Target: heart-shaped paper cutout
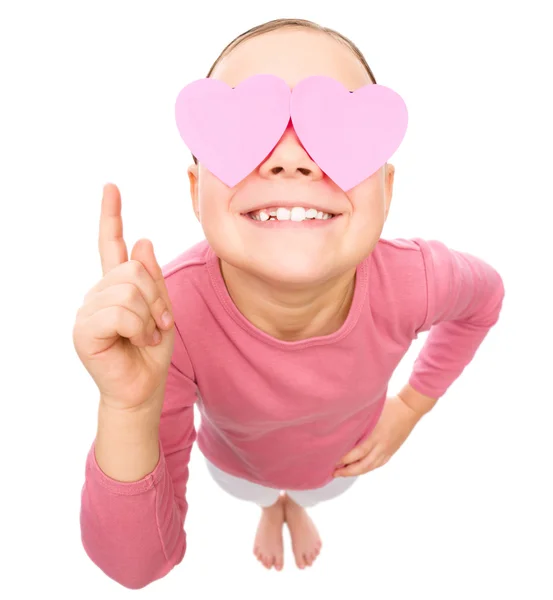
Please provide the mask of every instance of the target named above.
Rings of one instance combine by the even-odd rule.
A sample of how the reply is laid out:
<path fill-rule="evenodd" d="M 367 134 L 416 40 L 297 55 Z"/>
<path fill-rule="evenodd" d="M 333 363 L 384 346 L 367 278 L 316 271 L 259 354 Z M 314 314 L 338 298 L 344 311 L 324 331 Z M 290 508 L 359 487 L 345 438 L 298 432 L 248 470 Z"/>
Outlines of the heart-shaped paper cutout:
<path fill-rule="evenodd" d="M 175 113 L 179 133 L 191 152 L 217 177 L 231 188 L 254 170 L 273 149 L 284 133 L 290 120 L 290 89 L 283 79 L 269 74 L 259 74 L 244 80 L 234 89 L 218 79 L 206 78 L 192 82 L 181 90 L 176 100 Z"/>
<path fill-rule="evenodd" d="M 299 138 L 315 163 L 345 192 L 354 187 L 370 176 L 388 160 L 397 149 L 404 137 L 407 126 L 407 109 L 402 97 L 389 88 L 376 84 L 369 84 L 350 93 L 340 82 L 325 76 L 311 76 L 302 80 L 293 88 L 290 100 L 290 111 L 293 126 Z"/>

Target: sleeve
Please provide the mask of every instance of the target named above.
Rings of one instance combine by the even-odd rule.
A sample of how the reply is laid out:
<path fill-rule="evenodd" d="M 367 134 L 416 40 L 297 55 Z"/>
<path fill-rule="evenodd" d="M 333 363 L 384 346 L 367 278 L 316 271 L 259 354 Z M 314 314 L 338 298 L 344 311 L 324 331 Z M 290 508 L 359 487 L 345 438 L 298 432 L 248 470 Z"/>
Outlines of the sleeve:
<path fill-rule="evenodd" d="M 424 321 L 416 333 L 430 331 L 416 360 L 408 383 L 420 393 L 436 399 L 442 396 L 470 362 L 489 331 L 497 323 L 501 311 L 505 292 L 503 281 L 498 272 L 483 260 L 465 252 L 453 250 L 437 240 L 424 240 L 417 238 L 415 242 L 419 245 L 426 275 L 426 310 Z"/>
<path fill-rule="evenodd" d="M 196 386 L 188 354 L 177 329 L 175 333 L 175 344 L 166 382 L 164 401 L 160 421 L 160 459 L 154 470 L 137 482 L 119 482 L 104 474 L 96 461 L 93 443 L 86 460 L 85 481 L 82 489 L 80 519 L 82 544 L 90 559 L 107 575 L 125 587 L 132 589 L 139 589 L 164 576 L 183 559 L 187 546 L 184 525 L 188 509 L 185 495 L 189 474 L 189 460 L 196 433 L 194 425 L 194 404 L 196 400 Z"/>

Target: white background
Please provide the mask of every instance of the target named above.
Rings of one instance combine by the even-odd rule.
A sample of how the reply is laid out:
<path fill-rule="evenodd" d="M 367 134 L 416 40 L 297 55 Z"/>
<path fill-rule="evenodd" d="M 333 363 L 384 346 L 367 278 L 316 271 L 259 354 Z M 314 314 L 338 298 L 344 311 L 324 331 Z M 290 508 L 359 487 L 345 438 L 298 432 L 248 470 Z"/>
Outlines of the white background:
<path fill-rule="evenodd" d="M 291 1 L 270 2 L 97 2 L 3 2 L 0 14 L 1 97 L 0 171 L 2 290 L 1 534 L 0 596 L 7 598 L 59 597 L 112 599 L 132 594 L 145 598 L 323 598 L 426 599 L 553 598 L 552 498 L 552 253 L 550 241 L 552 151 L 551 34 L 544 2 L 342 1 L 335 3 Z M 267 570 L 252 556 L 253 539 L 261 509 L 226 495 L 209 477 L 196 445 L 192 454 L 187 517 L 188 550 L 182 563 L 164 578 L 134 593 L 111 580 L 90 561 L 80 543 L 79 513 L 86 455 L 96 431 L 98 392 L 74 351 L 71 334 L 75 315 L 88 289 L 102 277 L 97 245 L 101 192 L 105 182 L 115 182 L 122 192 L 124 233 L 129 250 L 141 236 L 152 240 L 159 263 L 164 264 L 204 237 L 192 211 L 186 169 L 192 159 L 174 123 L 174 102 L 182 86 L 205 75 L 222 48 L 238 34 L 265 21 L 282 17 L 307 18 L 340 31 L 360 46 L 379 83 L 391 87 L 405 99 L 410 117 L 406 138 L 390 162 L 396 166 L 394 198 L 383 238 L 424 236 L 482 257 L 500 271 L 507 289 L 502 316 L 471 363 L 387 465 L 363 476 L 347 494 L 311 510 L 324 546 L 313 567 L 300 571 L 295 565 L 287 532 L 284 571 Z M 399 392 L 427 335 L 420 336 L 390 380 L 389 393 Z"/>

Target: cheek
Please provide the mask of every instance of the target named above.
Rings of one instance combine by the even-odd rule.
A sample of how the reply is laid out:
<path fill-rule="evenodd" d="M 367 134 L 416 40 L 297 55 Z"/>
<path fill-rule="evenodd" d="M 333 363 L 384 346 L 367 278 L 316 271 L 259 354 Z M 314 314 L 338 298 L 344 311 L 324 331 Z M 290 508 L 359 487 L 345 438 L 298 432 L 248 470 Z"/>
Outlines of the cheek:
<path fill-rule="evenodd" d="M 221 216 L 225 213 L 228 213 L 228 208 L 232 194 L 230 189 L 208 171 L 203 169 L 199 178 L 198 193 L 198 205 L 202 223 L 210 223 L 214 220 L 221 220 Z"/>
<path fill-rule="evenodd" d="M 385 223 L 385 201 L 383 187 L 378 179 L 371 177 L 347 194 L 350 199 L 352 214 L 350 218 L 348 242 L 357 250 L 363 254 L 370 252 L 380 237 Z"/>
<path fill-rule="evenodd" d="M 212 175 L 205 179 L 203 185 L 199 187 L 198 204 L 200 215 L 200 223 L 207 241 L 219 256 L 226 257 L 229 249 L 239 246 L 238 233 L 233 225 L 235 218 L 231 213 L 229 208 L 232 200 L 232 190 L 223 184 Z"/>
<path fill-rule="evenodd" d="M 228 201 L 225 197 L 211 196 L 204 194 L 199 199 L 200 219 L 200 223 L 206 237 L 210 243 L 215 240 L 220 240 L 225 238 L 225 231 L 228 231 L 229 221 L 230 216 L 226 207 L 228 205 Z"/>
<path fill-rule="evenodd" d="M 380 222 L 384 220 L 386 203 L 385 200 L 384 187 L 381 183 L 381 178 L 372 176 L 349 192 L 348 196 L 350 200 L 353 213 L 354 220 L 363 221 L 367 221 L 376 225 Z"/>

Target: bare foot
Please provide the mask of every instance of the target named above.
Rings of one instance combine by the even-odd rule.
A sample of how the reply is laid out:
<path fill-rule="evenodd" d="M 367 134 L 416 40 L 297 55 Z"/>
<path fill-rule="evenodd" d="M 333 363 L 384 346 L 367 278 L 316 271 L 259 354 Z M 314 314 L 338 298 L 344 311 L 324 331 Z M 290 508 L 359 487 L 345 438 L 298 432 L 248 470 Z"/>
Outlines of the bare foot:
<path fill-rule="evenodd" d="M 283 554 L 284 556 L 282 531 L 284 520 L 284 499 L 281 495 L 277 502 L 271 506 L 262 508 L 262 513 L 256 534 L 254 545 L 254 553 L 258 559 L 265 567 L 269 569 L 273 566 L 279 571 L 283 568 Z"/>
<path fill-rule="evenodd" d="M 307 513 L 305 509 L 296 503 L 285 493 L 284 509 L 285 519 L 290 532 L 293 550 L 295 557 L 297 566 L 302 570 L 306 566 L 311 566 L 318 555 L 322 546 L 322 543 L 317 530 L 313 522 Z"/>

